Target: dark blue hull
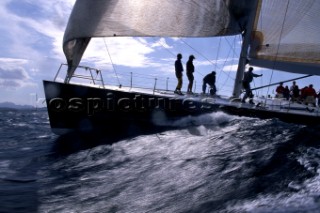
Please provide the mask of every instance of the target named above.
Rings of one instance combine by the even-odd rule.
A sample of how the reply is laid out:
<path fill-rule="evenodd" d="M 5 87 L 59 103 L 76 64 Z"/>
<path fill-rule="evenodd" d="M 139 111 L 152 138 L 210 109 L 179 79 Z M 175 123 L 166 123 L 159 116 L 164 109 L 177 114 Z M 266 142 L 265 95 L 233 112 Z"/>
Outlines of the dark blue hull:
<path fill-rule="evenodd" d="M 170 97 L 165 96 L 132 92 L 126 92 L 119 90 L 115 90 L 78 85 L 61 83 L 48 81 L 43 81 L 51 128 L 57 134 L 62 134 L 69 131 L 90 132 L 94 131 L 115 132 L 135 131 L 135 129 L 150 129 L 156 127 L 164 127 L 168 125 L 172 122 L 184 116 L 196 116 L 204 113 L 208 113 L 219 110 L 219 105 L 209 103 L 197 102 L 191 99 L 174 96 Z"/>

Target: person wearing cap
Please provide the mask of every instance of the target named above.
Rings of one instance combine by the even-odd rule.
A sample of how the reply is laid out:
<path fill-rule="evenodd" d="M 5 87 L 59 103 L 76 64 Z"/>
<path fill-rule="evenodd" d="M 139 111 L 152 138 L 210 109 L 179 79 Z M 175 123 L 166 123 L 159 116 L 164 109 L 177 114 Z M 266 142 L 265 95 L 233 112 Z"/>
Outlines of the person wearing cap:
<path fill-rule="evenodd" d="M 244 103 L 245 103 L 245 100 L 249 97 L 250 100 L 249 101 L 250 104 L 254 104 L 253 100 L 253 94 L 250 85 L 251 81 L 252 83 L 253 77 L 261 77 L 262 75 L 263 74 L 258 75 L 258 74 L 253 73 L 253 67 L 249 67 L 249 69 L 248 71 L 244 73 L 244 76 L 242 81 L 242 85 L 245 90 L 246 93 L 245 94 L 243 97 L 241 102 Z"/>
<path fill-rule="evenodd" d="M 181 90 L 183 81 L 182 82 L 183 70 L 183 66 L 181 61 L 182 57 L 182 54 L 180 53 L 178 54 L 177 55 L 177 60 L 175 62 L 175 74 L 178 81 L 176 88 L 174 92 L 175 93 L 181 95 L 182 95 L 182 94 Z"/>
<path fill-rule="evenodd" d="M 192 91 L 193 84 L 194 78 L 193 74 L 195 69 L 193 64 L 193 60 L 195 59 L 194 55 L 191 55 L 190 54 L 189 59 L 186 64 L 186 72 L 189 82 L 187 90 L 188 95 L 189 94 L 193 94 Z"/>
<path fill-rule="evenodd" d="M 211 87 L 210 92 L 211 95 L 215 95 L 216 91 L 215 80 L 216 82 L 216 73 L 217 72 L 213 71 L 212 72 L 208 74 L 203 78 L 203 82 L 202 89 L 203 94 L 205 94 L 206 88 L 207 83 L 210 87 Z"/>

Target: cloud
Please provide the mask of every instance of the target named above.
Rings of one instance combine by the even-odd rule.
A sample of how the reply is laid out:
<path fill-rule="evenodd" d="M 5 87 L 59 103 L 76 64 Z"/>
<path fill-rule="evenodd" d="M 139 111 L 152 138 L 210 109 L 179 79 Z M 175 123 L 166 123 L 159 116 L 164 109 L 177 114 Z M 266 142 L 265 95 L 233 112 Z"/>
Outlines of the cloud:
<path fill-rule="evenodd" d="M 173 47 L 168 44 L 165 38 L 161 38 L 157 41 L 154 42 L 156 43 L 151 44 L 151 47 L 162 47 L 166 49 L 172 49 Z"/>
<path fill-rule="evenodd" d="M 65 57 L 62 50 L 62 43 L 64 31 L 75 0 L 42 1 L 36 0 L 4 0 L 0 2 L 0 17 L 6 24 L 0 26 L 0 30 L 5 31 L 10 39 L 7 45 L 8 54 L 6 56 L 17 58 L 24 58 L 30 61 L 35 66 L 27 69 L 30 75 L 42 69 L 43 65 L 48 62 L 48 57 L 59 64 L 65 62 Z M 112 69 L 112 64 L 129 68 L 162 67 L 157 58 L 153 58 L 150 56 L 156 49 L 173 48 L 167 43 L 165 38 L 154 39 L 150 42 L 151 39 L 141 38 L 118 38 L 93 38 L 84 54 L 82 62 L 102 69 Z"/>
<path fill-rule="evenodd" d="M 75 1 L 76 0 L 62 1 L 49 1 L 29 0 L 2 0 L 0 3 L 0 17 L 2 21 L 2 25 L 0 26 L 0 30 L 9 38 L 10 42 L 7 46 L 11 45 L 8 49 L 10 56 L 15 55 L 13 56 L 21 58 L 23 57 L 31 59 L 41 58 L 46 55 L 50 54 L 51 58 L 54 54 L 58 58 L 62 58 L 63 56 L 61 47 L 63 34 L 71 8 Z M 44 47 L 39 49 L 39 45 Z M 47 48 L 51 48 L 49 52 Z"/>
<path fill-rule="evenodd" d="M 28 75 L 24 69 L 20 67 L 18 67 L 14 69 L 8 69 L 6 70 L 0 67 L 0 79 L 5 79 L 18 80 L 22 80 L 29 79 Z"/>
<path fill-rule="evenodd" d="M 103 66 L 103 64 L 108 64 L 109 69 L 112 63 L 118 66 L 123 66 L 135 68 L 150 67 L 159 67 L 162 65 L 154 60 L 147 56 L 156 50 L 151 46 L 155 46 L 154 43 L 150 42 L 143 38 L 116 37 L 118 38 L 101 38 L 93 39 L 84 54 L 83 59 L 86 63 L 94 62 L 95 65 Z"/>
<path fill-rule="evenodd" d="M 0 87 L 13 88 L 22 87 L 28 85 L 33 85 L 30 81 L 30 77 L 28 73 L 26 71 L 24 67 L 28 62 L 28 61 L 22 59 L 0 58 Z"/>
<path fill-rule="evenodd" d="M 232 65 L 228 65 L 224 66 L 222 70 L 225 72 L 236 72 L 238 67 L 238 64 L 230 64 Z"/>
<path fill-rule="evenodd" d="M 0 56 L 0 87 L 19 88 L 32 85 L 34 88 L 35 84 L 32 82 L 38 82 L 46 76 L 53 76 L 60 64 L 64 62 L 65 58 L 62 49 L 62 42 L 64 30 L 66 26 L 68 18 L 75 0 L 59 0 L 55 1 L 35 0 L 2 0 L 0 3 L 0 16 L 2 23 L 0 26 L 0 41 L 2 46 Z M 39 84 L 38 88 L 42 88 Z"/>

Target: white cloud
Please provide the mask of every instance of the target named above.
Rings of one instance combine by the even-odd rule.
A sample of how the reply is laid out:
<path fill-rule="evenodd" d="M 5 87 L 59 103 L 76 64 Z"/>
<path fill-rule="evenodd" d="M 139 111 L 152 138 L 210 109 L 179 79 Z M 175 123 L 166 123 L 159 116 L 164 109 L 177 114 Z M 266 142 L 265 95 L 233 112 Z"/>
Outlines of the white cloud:
<path fill-rule="evenodd" d="M 6 24 L 0 27 L 9 33 L 11 41 L 9 51 L 11 51 L 9 55 L 13 57 L 24 58 L 32 61 L 35 66 L 27 70 L 33 73 L 42 69 L 38 67 L 49 57 L 60 63 L 65 61 L 65 57 L 62 50 L 62 43 L 64 31 L 75 0 L 61 1 L 63 0 L 55 1 L 23 0 L 21 2 L 30 4 L 31 9 L 34 6 L 41 7 L 41 13 L 46 14 L 46 17 L 20 16 L 7 8 L 9 4 L 18 0 L 4 0 L 0 2 L 0 17 Z M 111 64 L 110 55 L 113 63 L 117 65 L 129 67 L 162 67 L 155 59 L 151 59 L 148 55 L 154 52 L 156 48 L 165 48 L 169 49 L 173 47 L 168 45 L 165 38 L 161 38 L 153 42 L 149 42 L 143 38 L 118 38 L 107 38 L 105 39 L 109 52 L 109 54 L 102 38 L 92 39 L 83 57 L 83 62 L 91 64 L 100 68 L 104 68 L 111 69 Z M 37 45 L 43 45 L 43 50 L 39 49 Z"/>
<path fill-rule="evenodd" d="M 64 58 L 62 51 L 62 39 L 67 20 L 75 0 L 58 1 L 20 0 L 17 4 L 17 0 L 2 0 L 0 3 L 0 17 L 2 21 L 0 28 L 3 32 L 6 32 L 6 36 L 10 39 L 10 48 L 8 48 L 10 54 L 20 58 L 39 59 L 44 56 L 43 52 L 47 54 L 47 56 L 59 58 Z M 29 5 L 28 7 L 30 11 L 25 11 L 31 14 L 27 16 L 19 14 L 10 7 L 11 4 L 19 5 L 20 1 L 24 5 Z M 22 6 L 20 7 L 15 10 L 27 10 Z M 37 47 L 40 45 L 44 46 L 42 50 Z M 38 14 L 34 11 L 40 11 L 41 15 Z M 49 41 L 51 43 L 44 43 Z M 46 47 L 51 49 L 45 49 Z"/>
<path fill-rule="evenodd" d="M 172 49 L 173 47 L 168 44 L 165 38 L 161 38 L 153 44 L 152 43 L 151 47 L 162 47 L 166 49 Z"/>
<path fill-rule="evenodd" d="M 233 65 L 228 65 L 224 66 L 222 70 L 225 72 L 236 72 L 238 67 L 238 64 L 231 64 Z"/>
<path fill-rule="evenodd" d="M 0 87 L 13 88 L 18 88 L 28 86 L 36 86 L 33 82 L 40 81 L 46 74 L 51 72 L 57 68 L 61 62 L 66 61 L 62 49 L 62 39 L 67 20 L 75 0 L 60 0 L 56 1 L 36 0 L 2 0 L 0 3 L 0 18 L 2 21 L 0 27 L 2 46 L 1 56 L 7 58 L 0 58 L 0 67 L 1 71 L 0 82 Z M 42 89 L 42 84 L 37 87 Z"/>
<path fill-rule="evenodd" d="M 30 82 L 30 77 L 28 73 L 26 71 L 24 67 L 28 62 L 28 61 L 21 59 L 1 58 L 0 59 L 0 87 L 11 88 L 17 88 L 29 85 L 34 85 L 34 84 Z"/>
<path fill-rule="evenodd" d="M 97 65 L 103 66 L 103 64 L 109 64 L 109 68 L 112 61 L 116 65 L 131 67 L 143 67 L 147 66 L 152 67 L 156 67 L 160 66 L 158 62 L 153 61 L 146 55 L 153 53 L 155 50 L 149 46 L 152 46 L 145 39 L 141 38 L 116 37 L 118 38 L 103 38 L 92 39 L 83 57 L 86 62 L 92 61 Z"/>

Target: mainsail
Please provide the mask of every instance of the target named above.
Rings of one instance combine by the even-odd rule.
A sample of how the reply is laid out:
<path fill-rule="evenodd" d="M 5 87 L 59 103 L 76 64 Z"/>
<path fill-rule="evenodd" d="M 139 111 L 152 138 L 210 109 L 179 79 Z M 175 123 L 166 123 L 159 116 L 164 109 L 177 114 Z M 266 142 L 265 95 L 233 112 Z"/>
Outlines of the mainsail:
<path fill-rule="evenodd" d="M 68 74 L 70 78 L 75 68 L 79 63 L 88 43 L 92 37 L 133 36 L 175 37 L 207 37 L 239 34 L 245 30 L 248 18 L 253 11 L 252 7 L 254 0 L 163 0 L 161 1 L 155 0 L 77 0 L 75 4 L 64 36 L 63 47 L 69 66 Z"/>

